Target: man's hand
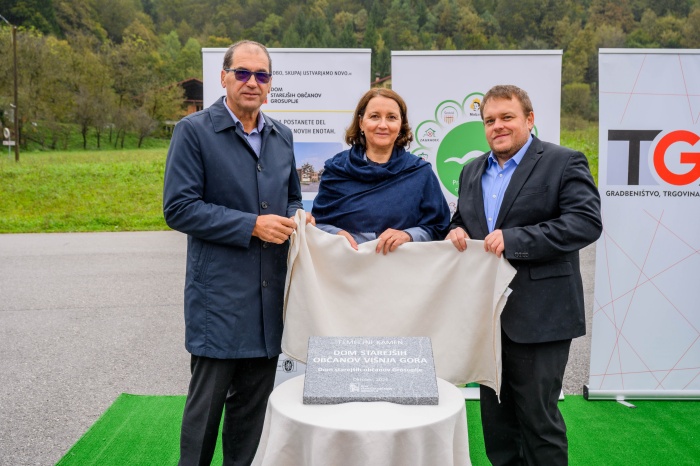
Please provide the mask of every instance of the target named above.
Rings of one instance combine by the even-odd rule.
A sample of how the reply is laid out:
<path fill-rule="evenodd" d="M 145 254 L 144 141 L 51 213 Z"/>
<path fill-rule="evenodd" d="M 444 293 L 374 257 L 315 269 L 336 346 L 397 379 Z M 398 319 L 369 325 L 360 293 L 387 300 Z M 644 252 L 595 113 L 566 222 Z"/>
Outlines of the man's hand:
<path fill-rule="evenodd" d="M 500 258 L 505 248 L 504 240 L 502 231 L 499 229 L 493 231 L 486 236 L 484 240 L 484 248 L 486 252 L 492 252 L 496 254 Z"/>
<path fill-rule="evenodd" d="M 353 236 L 343 229 L 336 234 L 345 237 L 348 241 L 353 249 L 358 250 L 358 245 Z"/>
<path fill-rule="evenodd" d="M 293 219 L 271 214 L 269 215 L 261 215 L 257 217 L 255 226 L 252 235 L 264 241 L 276 244 L 281 244 L 288 240 L 290 236 L 297 226 Z"/>
<path fill-rule="evenodd" d="M 467 249 L 466 239 L 470 239 L 468 235 L 465 230 L 460 227 L 456 227 L 448 233 L 445 239 L 451 241 L 455 248 L 462 252 Z"/>
<path fill-rule="evenodd" d="M 411 236 L 406 232 L 389 228 L 379 235 L 379 242 L 376 248 L 376 253 L 383 252 L 384 256 L 389 252 L 393 252 L 402 244 L 412 241 Z"/>

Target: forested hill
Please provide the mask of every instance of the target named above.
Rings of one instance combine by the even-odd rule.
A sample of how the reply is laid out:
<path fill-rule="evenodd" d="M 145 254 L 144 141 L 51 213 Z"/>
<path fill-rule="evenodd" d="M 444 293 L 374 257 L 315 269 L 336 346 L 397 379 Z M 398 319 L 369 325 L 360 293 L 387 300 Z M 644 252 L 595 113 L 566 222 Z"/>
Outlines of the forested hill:
<path fill-rule="evenodd" d="M 20 93 L 25 109 L 33 104 L 35 115 L 22 115 L 26 119 L 78 122 L 95 104 L 130 113 L 131 121 L 166 118 L 175 111 L 176 95 L 162 95 L 164 86 L 191 77 L 201 77 L 201 47 L 224 47 L 241 38 L 255 39 L 271 47 L 372 48 L 372 77 L 389 75 L 391 50 L 556 49 L 564 50 L 562 79 L 564 111 L 595 118 L 598 48 L 640 47 L 649 48 L 700 48 L 700 0 L 267 0 L 0 0 L 0 15 L 19 27 Z M 12 63 L 10 29 L 0 21 L 0 109 L 6 108 L 12 94 L 11 83 Z M 88 117 L 99 124 L 107 112 Z M 73 96 L 74 106 L 58 105 Z M 427 69 L 431 81 L 440 77 Z"/>
<path fill-rule="evenodd" d="M 238 39 L 251 38 L 272 47 L 371 47 L 376 58 L 373 71 L 383 76 L 390 72 L 390 50 L 471 49 L 563 49 L 565 53 L 565 82 L 591 82 L 597 47 L 700 48 L 700 0 L 326 0 L 309 1 L 283 0 L 0 0 L 0 13 L 12 23 L 62 38 L 86 34 L 102 42 L 121 43 L 130 36 L 140 35 L 164 58 L 172 58 L 178 41 L 181 48 L 224 46 Z"/>

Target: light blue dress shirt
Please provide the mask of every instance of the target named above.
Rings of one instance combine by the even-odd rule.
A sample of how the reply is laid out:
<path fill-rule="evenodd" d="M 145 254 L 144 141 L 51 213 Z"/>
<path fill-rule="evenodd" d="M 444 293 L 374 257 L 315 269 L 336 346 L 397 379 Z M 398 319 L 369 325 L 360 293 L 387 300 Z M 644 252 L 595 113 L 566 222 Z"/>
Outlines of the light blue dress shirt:
<path fill-rule="evenodd" d="M 501 206 L 505 192 L 511 179 L 512 175 L 527 151 L 533 139 L 531 134 L 526 143 L 512 158 L 505 162 L 503 168 L 500 167 L 492 151 L 488 158 L 488 166 L 481 178 L 485 213 L 489 232 L 493 231 Z"/>
<path fill-rule="evenodd" d="M 257 156 L 259 157 L 261 149 L 262 139 L 261 133 L 265 125 L 265 121 L 262 116 L 262 112 L 258 113 L 257 127 L 253 129 L 250 133 L 245 132 L 243 125 L 239 119 L 235 115 L 228 106 L 226 102 L 226 98 L 224 95 L 223 99 L 225 107 L 233 119 L 236 125 L 241 129 L 247 140 Z"/>

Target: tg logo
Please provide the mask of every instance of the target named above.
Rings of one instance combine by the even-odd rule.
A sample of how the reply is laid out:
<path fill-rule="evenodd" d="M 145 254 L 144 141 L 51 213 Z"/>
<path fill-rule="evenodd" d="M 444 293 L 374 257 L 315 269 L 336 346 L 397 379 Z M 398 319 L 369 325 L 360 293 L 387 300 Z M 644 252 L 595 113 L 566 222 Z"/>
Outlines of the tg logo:
<path fill-rule="evenodd" d="M 627 178 L 625 185 L 640 185 L 640 174 L 643 179 L 641 184 L 649 184 L 650 178 L 644 174 L 655 174 L 659 181 L 670 185 L 681 186 L 693 184 L 700 179 L 700 151 L 687 151 L 688 146 L 693 147 L 700 141 L 700 136 L 692 131 L 684 130 L 673 130 L 665 132 L 661 130 L 608 130 L 609 149 L 611 141 L 623 141 L 628 143 Z M 619 163 L 620 151 L 609 150 L 609 162 L 608 166 L 611 180 L 623 181 L 619 176 L 623 168 Z M 642 146 L 648 147 L 648 168 L 640 164 Z M 611 184 L 624 184 L 620 182 Z"/>

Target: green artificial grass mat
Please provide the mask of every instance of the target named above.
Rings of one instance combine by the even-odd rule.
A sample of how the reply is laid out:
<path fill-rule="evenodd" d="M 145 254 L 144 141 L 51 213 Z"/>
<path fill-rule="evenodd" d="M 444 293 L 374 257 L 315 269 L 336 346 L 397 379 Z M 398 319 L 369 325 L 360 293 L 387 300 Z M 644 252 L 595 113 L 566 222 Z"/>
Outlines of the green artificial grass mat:
<path fill-rule="evenodd" d="M 109 408 L 57 464 L 57 466 L 73 465 L 78 466 L 144 466 L 177 465 L 179 457 L 179 443 L 181 422 L 186 396 L 149 396 L 121 394 Z M 222 464 L 222 453 L 219 439 L 212 464 Z"/>
<path fill-rule="evenodd" d="M 567 425 L 567 433 L 569 444 L 569 461 L 571 465 L 628 466 L 632 465 L 661 466 L 700 465 L 700 401 L 631 401 L 637 408 L 628 408 L 614 401 L 587 401 L 581 396 L 568 395 L 558 404 Z M 469 430 L 470 454 L 473 466 L 490 465 L 484 450 L 479 401 L 466 401 Z"/>
<path fill-rule="evenodd" d="M 665 465 L 700 465 L 700 401 L 633 401 L 637 408 L 631 409 L 613 401 L 585 401 L 583 397 L 569 395 L 559 405 L 567 424 L 571 465 L 639 466 Z M 180 423 L 185 400 L 185 396 L 145 396 L 122 394 L 57 464 L 61 466 L 74 465 L 122 466 L 127 465 L 176 465 L 178 460 Z M 470 453 L 473 466 L 490 465 L 484 453 L 478 401 L 467 401 Z M 212 464 L 222 464 L 221 448 L 219 443 Z"/>

